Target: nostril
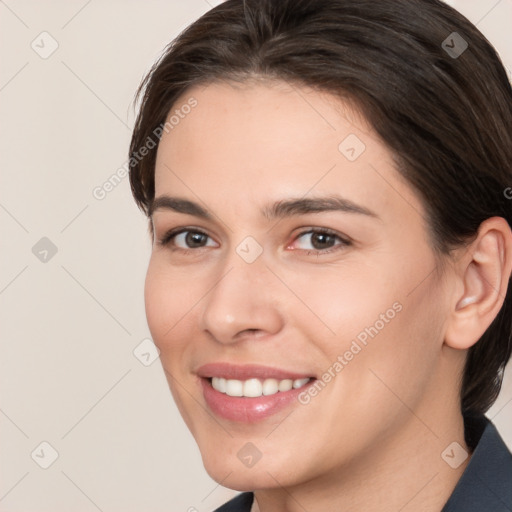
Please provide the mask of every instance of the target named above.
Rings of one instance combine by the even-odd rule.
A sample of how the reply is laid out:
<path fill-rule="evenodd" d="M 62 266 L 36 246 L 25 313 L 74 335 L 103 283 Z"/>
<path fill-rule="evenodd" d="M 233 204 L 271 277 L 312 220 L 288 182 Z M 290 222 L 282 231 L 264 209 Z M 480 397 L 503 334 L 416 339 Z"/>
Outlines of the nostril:
<path fill-rule="evenodd" d="M 255 328 L 250 328 L 239 332 L 236 337 L 237 338 L 251 337 L 254 338 L 264 336 L 265 334 L 261 329 Z"/>

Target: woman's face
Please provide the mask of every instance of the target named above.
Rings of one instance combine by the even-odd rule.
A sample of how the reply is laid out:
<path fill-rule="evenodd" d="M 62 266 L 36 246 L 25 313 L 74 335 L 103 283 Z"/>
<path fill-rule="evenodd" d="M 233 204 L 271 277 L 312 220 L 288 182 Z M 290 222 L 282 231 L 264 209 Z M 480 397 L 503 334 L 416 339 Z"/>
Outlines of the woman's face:
<path fill-rule="evenodd" d="M 241 490 L 297 484 L 352 464 L 418 425 L 425 431 L 418 418 L 436 419 L 442 354 L 447 290 L 435 273 L 436 262 L 428 241 L 423 209 L 418 198 L 395 171 L 391 155 L 369 126 L 346 104 L 326 94 L 281 83 L 241 85 L 215 84 L 191 89 L 172 108 L 181 111 L 161 140 L 157 154 L 153 249 L 147 275 L 145 294 L 148 323 L 178 408 L 198 444 L 208 473 L 226 486 Z M 197 102 L 194 108 L 179 109 L 193 97 Z"/>

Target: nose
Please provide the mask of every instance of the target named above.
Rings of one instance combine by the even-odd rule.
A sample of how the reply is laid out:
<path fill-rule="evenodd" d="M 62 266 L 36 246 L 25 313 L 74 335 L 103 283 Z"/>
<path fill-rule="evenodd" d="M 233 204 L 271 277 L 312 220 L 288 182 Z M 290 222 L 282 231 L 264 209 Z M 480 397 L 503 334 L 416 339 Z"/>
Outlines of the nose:
<path fill-rule="evenodd" d="M 283 327 L 283 317 L 280 311 L 279 290 L 277 280 L 273 274 L 267 267 L 262 256 L 252 263 L 247 263 L 234 250 L 232 255 L 227 259 L 211 290 L 203 300 L 202 323 L 202 329 L 210 333 L 216 341 L 226 344 L 231 344 L 247 338 L 257 338 L 278 333 Z"/>

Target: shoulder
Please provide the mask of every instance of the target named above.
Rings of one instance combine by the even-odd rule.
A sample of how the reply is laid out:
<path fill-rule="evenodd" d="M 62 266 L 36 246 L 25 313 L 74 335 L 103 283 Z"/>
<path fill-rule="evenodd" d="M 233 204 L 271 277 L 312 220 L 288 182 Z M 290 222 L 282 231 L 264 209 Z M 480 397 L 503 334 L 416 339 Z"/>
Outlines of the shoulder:
<path fill-rule="evenodd" d="M 488 510 L 495 512 L 510 512 L 512 508 L 512 456 L 493 423 L 484 416 L 478 417 L 465 417 L 465 425 L 467 444 L 474 449 L 469 463 L 449 499 L 441 512 L 466 512 Z"/>
<path fill-rule="evenodd" d="M 220 507 L 213 512 L 250 512 L 252 505 L 254 496 L 252 492 L 245 492 L 238 495 Z"/>

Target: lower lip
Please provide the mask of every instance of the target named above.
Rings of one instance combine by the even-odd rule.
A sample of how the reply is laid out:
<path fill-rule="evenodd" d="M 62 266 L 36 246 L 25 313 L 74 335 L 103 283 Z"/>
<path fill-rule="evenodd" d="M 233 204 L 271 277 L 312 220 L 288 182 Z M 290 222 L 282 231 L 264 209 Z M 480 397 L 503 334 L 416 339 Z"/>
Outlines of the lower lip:
<path fill-rule="evenodd" d="M 207 404 L 211 411 L 222 418 L 232 421 L 238 422 L 251 423 L 263 420 L 275 414 L 289 406 L 293 403 L 298 403 L 298 395 L 310 386 L 314 379 L 300 388 L 278 393 L 272 395 L 257 397 L 232 397 L 213 388 L 209 379 L 200 378 L 203 390 L 203 395 Z"/>

